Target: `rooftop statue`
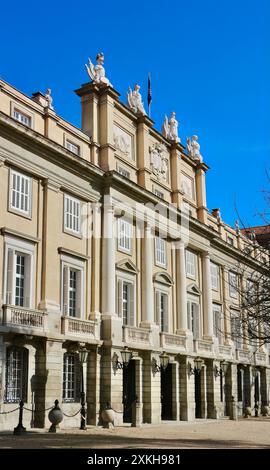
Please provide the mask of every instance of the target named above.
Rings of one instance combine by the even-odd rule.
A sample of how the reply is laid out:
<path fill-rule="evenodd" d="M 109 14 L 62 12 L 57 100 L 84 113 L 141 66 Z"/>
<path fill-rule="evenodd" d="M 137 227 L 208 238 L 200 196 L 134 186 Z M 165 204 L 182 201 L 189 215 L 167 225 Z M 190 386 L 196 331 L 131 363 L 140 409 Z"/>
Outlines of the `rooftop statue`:
<path fill-rule="evenodd" d="M 45 96 L 47 103 L 47 107 L 52 110 L 54 110 L 54 107 L 52 105 L 53 100 L 51 94 L 51 90 L 49 87 L 46 92 Z"/>
<path fill-rule="evenodd" d="M 193 134 L 192 139 L 188 138 L 187 139 L 187 147 L 189 156 L 196 161 L 201 163 L 203 160 L 202 156 L 200 152 L 200 146 L 198 142 L 198 136 L 194 135 Z"/>
<path fill-rule="evenodd" d="M 88 74 L 90 78 L 95 84 L 100 85 L 113 86 L 105 75 L 105 70 L 103 66 L 104 62 L 104 55 L 102 52 L 97 54 L 96 58 L 97 64 L 94 66 L 89 57 L 88 62 L 88 66 L 86 63 L 85 66 Z"/>
<path fill-rule="evenodd" d="M 140 91 L 139 93 L 140 88 L 140 84 L 135 84 L 133 92 L 129 86 L 129 89 L 127 95 L 127 99 L 128 105 L 133 112 L 137 114 L 147 115 L 146 114 L 142 100 L 142 97 Z"/>
<path fill-rule="evenodd" d="M 165 116 L 162 128 L 162 133 L 164 137 L 172 141 L 176 142 L 180 142 L 180 139 L 178 135 L 178 122 L 175 117 L 177 113 L 173 112 L 172 111 L 171 116 L 169 121 L 167 115 L 165 115 Z"/>

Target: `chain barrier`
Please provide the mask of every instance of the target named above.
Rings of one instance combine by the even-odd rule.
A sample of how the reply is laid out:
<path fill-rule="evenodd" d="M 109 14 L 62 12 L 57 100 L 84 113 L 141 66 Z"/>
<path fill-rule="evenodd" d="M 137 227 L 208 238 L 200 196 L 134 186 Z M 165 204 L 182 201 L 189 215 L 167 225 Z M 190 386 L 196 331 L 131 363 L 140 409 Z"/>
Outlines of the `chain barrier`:
<path fill-rule="evenodd" d="M 76 413 L 72 415 L 69 415 L 65 414 L 62 410 L 63 415 L 68 418 L 70 418 L 74 417 L 80 413 L 82 409 L 81 407 Z M 82 417 L 82 418 L 86 419 L 83 417 Z"/>
<path fill-rule="evenodd" d="M 4 415 L 15 412 L 15 411 L 19 410 L 20 407 L 18 407 L 14 409 L 9 411 L 0 412 L 0 415 Z"/>
<path fill-rule="evenodd" d="M 48 407 L 50 408 L 42 409 L 32 409 L 25 407 L 22 408 L 25 410 L 31 412 L 45 412 L 50 410 L 54 408 L 53 406 Z"/>

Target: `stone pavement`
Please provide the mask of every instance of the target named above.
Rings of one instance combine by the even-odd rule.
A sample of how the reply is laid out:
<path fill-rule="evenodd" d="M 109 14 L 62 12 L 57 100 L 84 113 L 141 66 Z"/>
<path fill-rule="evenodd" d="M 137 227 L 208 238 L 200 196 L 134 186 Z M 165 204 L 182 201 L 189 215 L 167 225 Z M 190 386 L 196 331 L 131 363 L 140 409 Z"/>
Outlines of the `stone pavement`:
<path fill-rule="evenodd" d="M 13 436 L 11 432 L 0 432 L 0 448 L 24 448 L 28 449 L 61 448 L 86 448 L 90 449 L 107 448 L 270 448 L 270 418 L 250 418 L 237 421 L 223 420 L 197 420 L 193 422 L 183 422 L 177 423 L 165 422 L 160 425 L 144 425 L 140 428 L 133 428 L 129 426 L 123 426 L 111 429 L 105 429 L 101 427 L 88 427 L 85 432 L 78 429 L 67 429 L 63 428 L 54 435 L 43 430 L 31 430 L 24 436 Z"/>

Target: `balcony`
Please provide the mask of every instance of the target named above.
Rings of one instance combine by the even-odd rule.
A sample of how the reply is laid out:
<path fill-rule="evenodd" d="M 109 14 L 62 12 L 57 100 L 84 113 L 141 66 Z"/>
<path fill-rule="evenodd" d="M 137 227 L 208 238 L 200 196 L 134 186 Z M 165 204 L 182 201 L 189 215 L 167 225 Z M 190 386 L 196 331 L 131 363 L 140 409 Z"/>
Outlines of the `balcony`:
<path fill-rule="evenodd" d="M 212 356 L 213 354 L 213 342 L 208 340 L 199 339 L 194 341 L 194 352 L 203 356 Z"/>
<path fill-rule="evenodd" d="M 90 320 L 84 320 L 72 317 L 64 316 L 61 319 L 61 332 L 66 336 L 78 337 L 86 339 L 99 339 L 98 328 L 98 322 Z"/>
<path fill-rule="evenodd" d="M 261 352 L 257 352 L 256 354 L 255 352 L 255 361 L 256 365 L 261 365 L 266 366 L 267 364 L 267 355 L 265 353 Z"/>
<path fill-rule="evenodd" d="M 141 344 L 145 346 L 150 346 L 151 344 L 151 330 L 146 328 L 140 328 L 128 326 L 123 326 L 123 342 L 128 343 L 137 344 Z"/>
<path fill-rule="evenodd" d="M 5 305 L 3 307 L 2 320 L 0 323 L 1 330 L 8 331 L 13 331 L 19 333 L 29 334 L 44 335 L 48 330 L 48 323 L 47 325 L 48 316 L 45 312 L 38 310 L 26 309 L 28 308 Z"/>
<path fill-rule="evenodd" d="M 239 349 L 236 349 L 236 359 L 239 361 L 247 363 L 252 361 L 252 353 L 251 353 L 248 351 L 243 350 Z"/>
<path fill-rule="evenodd" d="M 182 351 L 186 351 L 187 346 L 186 343 L 187 339 L 186 336 L 184 336 L 172 334 L 162 332 L 161 334 L 160 332 L 160 347 L 167 350 L 169 349 Z"/>
<path fill-rule="evenodd" d="M 223 358 L 231 358 L 232 356 L 232 351 L 231 346 L 225 345 L 219 345 L 219 355 Z"/>

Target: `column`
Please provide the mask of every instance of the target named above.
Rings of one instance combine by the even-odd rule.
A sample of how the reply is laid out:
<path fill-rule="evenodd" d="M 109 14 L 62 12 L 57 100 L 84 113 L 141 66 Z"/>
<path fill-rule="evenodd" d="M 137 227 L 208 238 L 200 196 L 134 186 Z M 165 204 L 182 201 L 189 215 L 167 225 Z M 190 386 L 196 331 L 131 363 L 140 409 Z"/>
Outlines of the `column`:
<path fill-rule="evenodd" d="M 189 357 L 188 358 L 184 357 L 180 363 L 179 385 L 180 405 L 180 420 L 187 421 L 192 421 L 195 417 L 195 375 L 189 373 L 189 365 L 194 368 L 193 358 Z"/>
<path fill-rule="evenodd" d="M 171 364 L 172 368 L 172 418 L 177 421 L 179 421 L 180 409 L 180 405 L 179 400 L 180 396 L 179 389 L 179 364 L 178 362 L 174 362 Z"/>
<path fill-rule="evenodd" d="M 143 261 L 142 268 L 142 312 L 143 326 L 150 325 L 154 323 L 154 306 L 153 283 L 153 239 L 151 231 L 151 226 L 147 223 L 145 227 L 145 232 L 144 232 L 142 256 Z"/>
<path fill-rule="evenodd" d="M 99 412 L 101 407 L 100 400 L 100 368 L 101 356 L 98 348 L 94 351 L 90 351 L 88 357 L 88 365 L 87 378 L 86 389 L 87 411 L 87 424 L 93 425 L 97 425 L 99 421 Z"/>
<path fill-rule="evenodd" d="M 115 248 L 114 225 L 114 209 L 111 202 L 111 199 L 105 197 L 103 209 L 103 224 L 102 255 L 102 314 L 115 314 Z"/>
<path fill-rule="evenodd" d="M 185 250 L 184 243 L 180 241 L 179 248 L 176 252 L 176 264 L 177 262 L 176 271 L 177 276 L 176 279 L 176 283 L 177 305 L 177 333 L 183 334 L 187 332 L 187 304 L 186 281 L 185 256 Z"/>
<path fill-rule="evenodd" d="M 212 293 L 211 280 L 210 261 L 210 257 L 208 252 L 204 252 L 202 255 L 202 261 L 203 283 L 203 309 L 204 337 L 207 339 L 212 339 L 213 335 L 213 324 L 212 301 Z"/>

